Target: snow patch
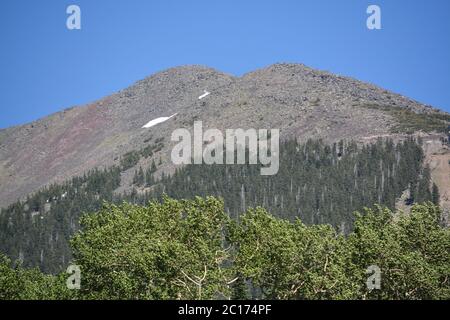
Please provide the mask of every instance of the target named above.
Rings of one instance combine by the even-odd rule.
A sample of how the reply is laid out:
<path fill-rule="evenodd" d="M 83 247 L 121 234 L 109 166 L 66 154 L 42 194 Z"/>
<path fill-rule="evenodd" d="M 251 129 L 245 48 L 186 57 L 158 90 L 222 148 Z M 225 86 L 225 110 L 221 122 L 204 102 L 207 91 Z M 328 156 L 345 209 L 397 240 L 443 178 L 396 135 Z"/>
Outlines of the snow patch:
<path fill-rule="evenodd" d="M 200 100 L 204 98 L 209 95 L 210 95 L 210 92 L 209 92 L 205 90 L 204 89 L 204 94 L 203 94 L 197 98 Z"/>
<path fill-rule="evenodd" d="M 141 128 L 150 128 L 154 126 L 164 122 L 177 115 L 177 113 L 174 114 L 168 117 L 161 117 L 154 119 L 150 121 Z"/>

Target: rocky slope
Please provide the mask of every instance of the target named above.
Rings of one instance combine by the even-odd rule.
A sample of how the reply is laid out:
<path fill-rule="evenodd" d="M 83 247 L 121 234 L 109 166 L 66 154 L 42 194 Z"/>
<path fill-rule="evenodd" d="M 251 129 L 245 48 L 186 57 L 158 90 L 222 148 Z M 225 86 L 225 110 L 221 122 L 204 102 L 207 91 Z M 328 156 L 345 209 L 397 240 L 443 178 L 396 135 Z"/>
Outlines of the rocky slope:
<path fill-rule="evenodd" d="M 404 97 L 363 82 L 312 69 L 299 64 L 277 64 L 239 77 L 234 77 L 203 66 L 184 66 L 163 71 L 138 82 L 129 88 L 90 104 L 65 110 L 29 124 L 0 130 L 0 208 L 48 184 L 62 181 L 96 167 L 106 167 L 118 163 L 123 155 L 159 140 L 163 141 L 163 147 L 152 159 L 162 159 L 162 170 L 169 171 L 174 170 L 169 158 L 171 148 L 170 135 L 175 128 L 191 128 L 194 121 L 202 120 L 205 127 L 222 128 L 280 128 L 282 137 L 296 137 L 303 140 L 312 137 L 333 141 L 339 139 L 352 139 L 363 140 L 367 137 L 389 135 L 400 124 L 398 114 L 393 114 L 388 108 L 404 110 L 408 114 L 448 116 L 444 113 Z M 169 116 L 177 113 L 176 117 L 149 129 L 142 129 L 143 125 L 155 118 Z M 122 191 L 128 188 L 134 168 L 123 173 Z M 212 94 L 199 100 L 205 89 Z"/>

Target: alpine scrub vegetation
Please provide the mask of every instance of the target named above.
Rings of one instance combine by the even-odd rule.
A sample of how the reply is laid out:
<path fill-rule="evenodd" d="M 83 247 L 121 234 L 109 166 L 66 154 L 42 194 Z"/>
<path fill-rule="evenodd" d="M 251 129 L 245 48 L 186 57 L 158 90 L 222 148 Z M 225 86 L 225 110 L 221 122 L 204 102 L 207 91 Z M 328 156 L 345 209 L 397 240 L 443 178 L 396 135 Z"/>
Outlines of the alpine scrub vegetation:
<path fill-rule="evenodd" d="M 228 218 L 222 200 L 212 197 L 178 200 L 164 196 L 162 202 L 151 202 L 146 206 L 124 203 L 120 205 L 105 204 L 99 212 L 84 215 L 80 221 L 82 228 L 72 239 L 73 263 L 81 267 L 81 290 L 67 290 L 65 280 L 69 276 L 63 273 L 56 276 L 43 275 L 38 270 L 25 270 L 3 257 L 0 263 L 0 298 L 5 299 L 265 299 L 450 299 L 450 230 L 440 225 L 441 210 L 431 203 L 416 205 L 406 214 L 379 207 L 356 214 L 353 231 L 345 236 L 330 225 L 305 225 L 298 219 L 292 221 L 276 218 L 262 208 L 248 209 L 238 220 Z M 381 269 L 381 288 L 372 290 L 367 287 L 367 268 L 374 265 Z"/>

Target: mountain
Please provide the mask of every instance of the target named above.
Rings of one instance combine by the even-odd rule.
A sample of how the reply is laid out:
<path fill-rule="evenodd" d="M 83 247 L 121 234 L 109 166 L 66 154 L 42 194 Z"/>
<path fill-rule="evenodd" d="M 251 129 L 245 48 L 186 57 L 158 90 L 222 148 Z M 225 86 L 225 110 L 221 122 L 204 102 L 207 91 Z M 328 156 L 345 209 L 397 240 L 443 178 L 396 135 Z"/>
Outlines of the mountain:
<path fill-rule="evenodd" d="M 106 168 L 119 163 L 124 156 L 149 144 L 159 145 L 152 159 L 161 159 L 162 163 L 158 172 L 172 173 L 174 168 L 169 159 L 171 145 L 170 134 L 176 128 L 185 127 L 190 128 L 195 120 L 202 120 L 204 127 L 212 127 L 220 129 L 233 128 L 280 128 L 282 138 L 297 138 L 305 141 L 309 138 L 320 138 L 331 142 L 343 139 L 363 140 L 378 136 L 419 132 L 444 132 L 450 115 L 402 96 L 353 79 L 315 70 L 299 64 L 276 64 L 238 77 L 234 77 L 203 66 L 184 66 L 170 69 L 151 76 L 117 93 L 87 105 L 68 109 L 28 124 L 0 130 L 0 207 L 4 207 L 13 202 L 52 183 L 60 183 L 72 177 L 81 175 L 91 169 L 101 167 Z M 122 173 L 122 183 L 117 192 L 128 191 L 136 165 Z M 177 114 L 173 118 L 148 129 L 142 127 L 151 120 L 161 117 L 168 117 Z M 206 89 L 210 94 L 203 99 L 199 99 Z M 142 159 L 141 165 L 149 164 Z"/>
<path fill-rule="evenodd" d="M 45 272 L 55 273 L 64 269 L 71 258 L 70 238 L 80 228 L 79 219 L 83 212 L 94 212 L 100 209 L 103 201 L 118 203 L 125 201 L 143 204 L 152 199 L 162 199 L 163 192 L 176 199 L 213 195 L 223 197 L 227 214 L 237 219 L 248 207 L 264 206 L 276 216 L 292 220 L 300 217 L 306 224 L 329 223 L 345 233 L 352 229 L 353 212 L 376 204 L 408 211 L 413 203 L 432 201 L 444 208 L 444 218 L 450 211 L 450 152 L 449 135 L 450 115 L 402 96 L 356 80 L 312 69 L 300 64 L 277 64 L 238 77 L 234 77 L 203 66 L 182 66 L 157 73 L 117 93 L 85 106 L 74 107 L 25 125 L 0 130 L 0 209 L 0 251 L 14 260 L 20 259 L 27 267 L 38 266 Z M 175 142 L 171 142 L 171 134 L 177 127 L 192 130 L 194 122 L 202 120 L 204 128 L 231 129 L 281 129 L 280 172 L 272 177 L 261 177 L 258 166 L 238 165 L 229 166 L 191 165 L 177 167 L 171 162 L 170 154 Z"/>

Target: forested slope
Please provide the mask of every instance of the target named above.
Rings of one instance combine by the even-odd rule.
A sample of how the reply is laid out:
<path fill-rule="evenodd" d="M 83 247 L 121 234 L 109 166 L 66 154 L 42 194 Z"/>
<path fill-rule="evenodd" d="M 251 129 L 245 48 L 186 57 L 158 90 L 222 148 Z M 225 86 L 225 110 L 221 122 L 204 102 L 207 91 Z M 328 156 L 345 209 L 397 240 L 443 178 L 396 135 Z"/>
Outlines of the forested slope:
<path fill-rule="evenodd" d="M 118 203 L 125 201 L 138 204 L 145 204 L 152 199 L 161 199 L 164 193 L 176 199 L 215 195 L 224 199 L 226 213 L 238 220 L 240 214 L 250 207 L 262 206 L 278 217 L 293 221 L 298 217 L 307 224 L 330 224 L 346 234 L 352 230 L 354 211 L 378 204 L 394 209 L 396 199 L 406 190 L 410 190 L 410 195 L 406 200 L 408 205 L 434 199 L 431 192 L 429 169 L 423 166 L 423 154 L 420 142 L 411 138 L 397 144 L 389 140 L 380 140 L 375 144 L 360 146 L 353 142 L 341 142 L 329 145 L 317 140 L 311 140 L 306 143 L 287 141 L 281 144 L 280 170 L 276 176 L 261 176 L 259 165 L 189 165 L 179 170 L 173 175 L 156 179 L 154 173 L 160 164 L 153 162 L 149 167 L 135 172 L 135 191 L 127 194 L 115 194 L 115 189 L 120 185 L 121 173 L 129 167 L 130 156 L 124 157 L 121 162 L 121 166 L 103 170 L 94 170 L 81 177 L 74 178 L 62 185 L 54 185 L 31 196 L 25 201 L 18 202 L 0 212 L 0 250 L 14 260 L 21 260 L 26 267 L 37 266 L 46 272 L 57 273 L 66 267 L 72 256 L 68 240 L 79 228 L 79 218 L 83 212 L 92 212 L 101 208 L 103 201 Z M 142 152 L 135 152 L 136 157 L 145 156 Z"/>

